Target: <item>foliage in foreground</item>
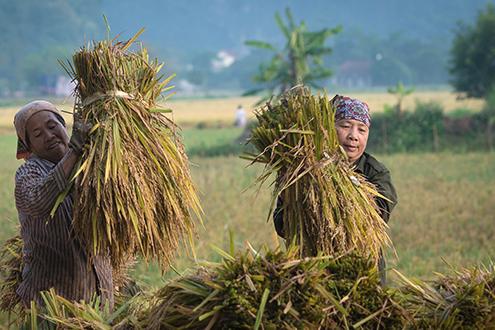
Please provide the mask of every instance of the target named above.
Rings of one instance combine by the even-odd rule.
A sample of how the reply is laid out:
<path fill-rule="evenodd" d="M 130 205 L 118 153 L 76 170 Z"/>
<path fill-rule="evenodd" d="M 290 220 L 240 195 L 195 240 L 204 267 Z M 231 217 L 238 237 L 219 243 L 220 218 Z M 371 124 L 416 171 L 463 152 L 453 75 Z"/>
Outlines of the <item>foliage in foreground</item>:
<path fill-rule="evenodd" d="M 200 268 L 195 274 L 181 277 L 169 283 L 155 294 L 156 303 L 139 325 L 151 329 L 197 329 L 201 328 L 216 329 L 258 329 L 262 323 L 264 329 L 323 329 L 346 328 L 361 326 L 366 329 L 387 328 L 400 328 L 406 314 L 395 300 L 394 294 L 382 288 L 372 261 L 351 254 L 335 258 L 322 256 L 311 258 L 298 259 L 298 250 L 293 248 L 286 253 L 281 251 L 271 252 L 262 255 L 253 250 L 234 256 L 223 251 L 224 258 L 223 263 Z"/>
<path fill-rule="evenodd" d="M 20 236 L 16 235 L 5 242 L 0 251 L 0 310 L 9 314 L 10 325 L 19 325 L 27 319 L 34 317 L 32 312 L 27 313 L 19 295 L 15 292 L 22 280 L 22 273 L 24 265 L 23 260 L 23 242 Z M 127 305 L 129 296 L 136 295 L 139 291 L 129 276 L 129 272 L 136 262 L 135 258 L 129 257 L 125 262 L 121 263 L 118 268 L 112 268 L 112 274 L 113 284 L 115 289 L 114 293 L 116 305 Z M 94 309 L 99 310 L 100 301 L 96 299 L 87 304 L 83 303 L 73 306 L 72 302 L 60 297 L 52 309 L 62 313 L 54 317 L 61 318 L 65 317 L 65 311 L 57 307 L 58 305 L 71 307 L 73 311 L 78 311 L 79 307 L 83 309 Z M 50 301 L 58 297 L 54 291 L 43 293 L 42 297 L 44 301 Z M 75 319 L 76 321 L 78 316 L 74 314 Z M 108 316 L 111 313 L 107 312 Z M 35 308 L 35 306 L 30 307 Z"/>
<path fill-rule="evenodd" d="M 58 295 L 51 288 L 51 290 L 40 293 L 45 306 L 37 306 L 33 303 L 24 321 L 24 325 L 28 325 L 31 330 L 42 329 L 88 329 L 101 330 L 120 329 L 128 329 L 128 323 L 132 316 L 127 316 L 131 309 L 131 305 L 141 303 L 141 296 L 128 297 L 116 310 L 112 311 L 108 310 L 108 305 L 102 303 L 97 295 L 88 302 L 72 302 Z"/>
<path fill-rule="evenodd" d="M 402 294 L 405 298 L 403 305 L 414 317 L 416 326 L 421 329 L 495 329 L 495 278 L 494 265 L 487 268 L 481 266 L 455 271 L 453 277 L 438 273 L 436 280 L 429 282 L 416 281 L 408 279 L 398 272 L 399 277 L 403 285 L 401 288 Z"/>
<path fill-rule="evenodd" d="M 33 305 L 25 320 L 34 330 L 41 325 L 50 328 L 78 329 L 82 328 L 103 330 L 110 329 L 282 329 L 348 329 L 352 328 L 375 329 L 493 329 L 495 322 L 495 272 L 493 266 L 488 268 L 478 267 L 460 270 L 449 276 L 438 274 L 438 279 L 430 283 L 408 279 L 399 273 L 400 287 L 396 289 L 381 287 L 373 261 L 351 253 L 337 257 L 321 256 L 299 259 L 297 250 L 292 248 L 287 251 L 267 251 L 262 255 L 252 248 L 235 256 L 232 246 L 230 253 L 216 249 L 224 257 L 221 263 L 205 263 L 190 274 L 176 278 L 157 291 L 137 292 L 121 297 L 120 302 L 114 311 L 110 311 L 96 298 L 88 303 L 68 301 L 51 291 L 42 294 L 46 307 L 40 308 Z"/>
<path fill-rule="evenodd" d="M 22 250 L 23 244 L 20 236 L 14 236 L 5 242 L 0 251 L 0 310 L 12 314 L 14 319 L 21 318 L 25 315 L 24 310 L 19 297 L 16 292 L 18 286 L 22 279 L 22 270 L 23 266 L 22 255 Z"/>
<path fill-rule="evenodd" d="M 361 327 L 366 329 L 387 328 L 399 328 L 407 314 L 395 301 L 394 292 L 381 288 L 373 262 L 351 254 L 337 258 L 321 257 L 297 259 L 297 250 L 268 252 L 263 256 L 252 249 L 235 256 L 218 249 L 224 258 L 222 263 L 215 264 L 209 263 L 201 267 L 192 275 L 182 276 L 172 281 L 156 292 L 139 292 L 133 296 L 122 297 L 120 305 L 112 312 L 96 298 L 89 302 L 71 302 L 59 296 L 52 290 L 42 293 L 44 307 L 32 305 L 24 321 L 33 328 L 72 329 L 189 329 L 207 328 L 212 329 L 249 329 L 261 327 L 265 329 L 315 329 L 320 328 L 327 329 Z"/>

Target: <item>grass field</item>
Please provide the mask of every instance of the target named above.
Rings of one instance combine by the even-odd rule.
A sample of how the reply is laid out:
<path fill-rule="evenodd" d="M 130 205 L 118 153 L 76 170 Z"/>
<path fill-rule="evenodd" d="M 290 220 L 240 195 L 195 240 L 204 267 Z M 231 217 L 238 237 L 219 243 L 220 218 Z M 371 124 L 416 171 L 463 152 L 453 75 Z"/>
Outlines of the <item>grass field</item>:
<path fill-rule="evenodd" d="M 389 266 L 396 268 L 408 275 L 430 278 L 434 271 L 444 271 L 449 268 L 447 262 L 456 265 L 470 265 L 489 261 L 493 256 L 495 242 L 491 239 L 495 233 L 494 219 L 495 189 L 495 153 L 470 153 L 466 154 L 426 154 L 377 156 L 390 168 L 399 196 L 399 203 L 390 220 L 391 234 L 399 259 L 389 251 Z M 246 168 L 247 162 L 236 156 L 207 158 L 197 157 L 191 158 L 193 177 L 199 189 L 205 213 L 204 228 L 199 228 L 196 251 L 199 258 L 213 259 L 218 258 L 209 247 L 211 243 L 226 248 L 230 229 L 235 233 L 236 244 L 240 249 L 248 239 L 256 248 L 266 244 L 272 248 L 281 242 L 277 239 L 271 222 L 266 222 L 270 198 L 269 186 L 258 190 L 254 187 L 249 188 L 262 168 L 255 166 Z M 2 241 L 15 233 L 17 220 L 13 197 L 13 178 L 16 168 L 21 162 L 14 160 L 15 136 L 9 134 L 0 136 L 0 181 L 0 206 L 2 230 L 0 236 Z M 204 145 L 210 147 L 236 136 L 237 131 L 232 129 L 210 130 L 185 129 L 184 136 L 188 149 Z M 138 280 L 153 285 L 158 285 L 173 273 L 163 275 L 152 265 L 148 267 L 141 263 L 133 274 Z M 176 265 L 182 271 L 194 262 L 183 252 Z"/>

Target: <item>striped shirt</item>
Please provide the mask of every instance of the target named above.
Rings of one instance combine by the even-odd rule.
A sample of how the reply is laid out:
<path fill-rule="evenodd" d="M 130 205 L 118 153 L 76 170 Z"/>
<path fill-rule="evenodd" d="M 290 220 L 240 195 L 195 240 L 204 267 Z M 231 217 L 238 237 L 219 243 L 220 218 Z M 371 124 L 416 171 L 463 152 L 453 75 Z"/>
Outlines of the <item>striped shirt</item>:
<path fill-rule="evenodd" d="M 21 228 L 21 235 L 24 243 L 23 256 L 24 266 L 22 274 L 22 281 L 18 287 L 17 292 L 25 305 L 29 306 L 31 299 L 43 306 L 39 292 L 53 288 L 60 295 L 72 301 L 89 300 L 96 293 L 109 302 L 113 308 L 113 295 L 112 270 L 108 258 L 94 257 L 90 263 L 85 253 L 71 231 L 72 213 L 72 193 L 68 195 L 58 208 L 53 218 L 49 215 L 58 195 L 68 187 L 68 181 L 65 177 L 61 164 L 56 165 L 49 161 L 33 155 L 22 165 L 17 170 L 15 178 L 15 197 Z"/>

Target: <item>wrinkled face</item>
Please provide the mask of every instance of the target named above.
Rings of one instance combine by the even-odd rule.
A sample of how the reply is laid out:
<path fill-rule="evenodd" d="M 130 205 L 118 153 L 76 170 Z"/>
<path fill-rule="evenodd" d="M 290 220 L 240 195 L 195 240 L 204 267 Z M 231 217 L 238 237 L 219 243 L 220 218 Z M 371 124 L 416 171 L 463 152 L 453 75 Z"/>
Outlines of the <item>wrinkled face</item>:
<path fill-rule="evenodd" d="M 69 138 L 66 129 L 57 118 L 55 114 L 49 111 L 40 111 L 29 118 L 29 119 L 26 125 L 26 133 L 30 150 L 34 154 L 41 158 L 46 159 L 54 163 L 58 163 L 63 157 L 68 149 Z"/>
<path fill-rule="evenodd" d="M 337 136 L 340 144 L 344 149 L 349 159 L 352 163 L 358 160 L 364 152 L 365 150 L 369 134 L 369 127 L 362 122 L 357 120 L 351 119 L 343 119 L 336 122 L 335 127 L 336 125 Z"/>

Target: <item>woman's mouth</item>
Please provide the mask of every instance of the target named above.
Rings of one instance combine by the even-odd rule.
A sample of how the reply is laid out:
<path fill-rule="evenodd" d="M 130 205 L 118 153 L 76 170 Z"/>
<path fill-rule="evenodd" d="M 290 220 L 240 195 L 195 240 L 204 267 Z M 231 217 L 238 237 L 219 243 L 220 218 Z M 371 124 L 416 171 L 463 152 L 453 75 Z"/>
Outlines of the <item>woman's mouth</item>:
<path fill-rule="evenodd" d="M 344 148 L 349 151 L 354 152 L 352 151 L 356 151 L 358 150 L 358 146 L 346 145 L 344 145 Z"/>
<path fill-rule="evenodd" d="M 60 141 L 56 141 L 51 143 L 47 146 L 48 151 L 49 150 L 56 148 L 60 143 Z"/>

